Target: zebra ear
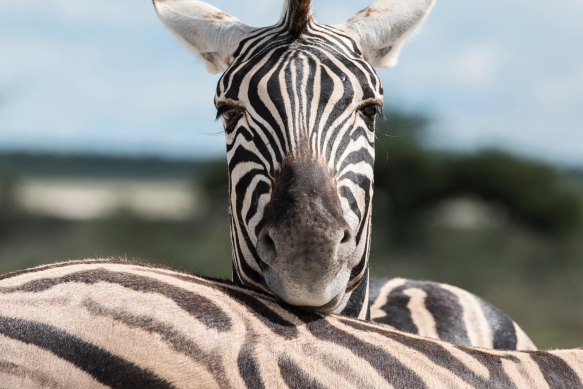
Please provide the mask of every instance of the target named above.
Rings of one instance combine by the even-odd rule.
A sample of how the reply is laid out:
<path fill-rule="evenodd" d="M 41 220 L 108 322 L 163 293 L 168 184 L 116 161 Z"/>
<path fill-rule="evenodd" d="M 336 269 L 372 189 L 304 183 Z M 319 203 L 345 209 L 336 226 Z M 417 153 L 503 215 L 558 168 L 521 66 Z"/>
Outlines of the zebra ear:
<path fill-rule="evenodd" d="M 402 47 L 406 40 L 423 20 L 434 4 L 434 0 L 378 0 L 352 17 L 346 22 L 338 27 L 344 31 L 356 41 L 365 58 L 372 66 L 389 68 L 396 65 Z"/>
<path fill-rule="evenodd" d="M 203 59 L 210 73 L 224 72 L 233 61 L 233 55 L 237 49 L 240 42 L 254 29 L 246 25 L 236 18 L 207 3 L 194 0 L 153 0 L 154 6 L 159 17 L 165 25 L 190 47 L 194 50 L 197 55 Z"/>

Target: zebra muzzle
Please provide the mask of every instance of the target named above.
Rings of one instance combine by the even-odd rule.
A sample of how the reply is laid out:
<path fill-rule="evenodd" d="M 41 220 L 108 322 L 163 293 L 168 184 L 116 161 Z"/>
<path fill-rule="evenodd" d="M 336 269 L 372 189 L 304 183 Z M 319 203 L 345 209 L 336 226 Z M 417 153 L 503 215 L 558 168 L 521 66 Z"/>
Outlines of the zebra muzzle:
<path fill-rule="evenodd" d="M 257 251 L 262 262 L 261 266 L 266 283 L 273 293 L 290 304 L 313 307 L 327 307 L 338 302 L 338 298 L 346 289 L 351 267 L 354 263 L 355 241 L 354 234 L 345 221 L 334 181 L 327 168 L 312 162 L 302 162 L 286 163 L 276 177 L 270 202 L 264 212 L 264 224 L 258 236 Z"/>

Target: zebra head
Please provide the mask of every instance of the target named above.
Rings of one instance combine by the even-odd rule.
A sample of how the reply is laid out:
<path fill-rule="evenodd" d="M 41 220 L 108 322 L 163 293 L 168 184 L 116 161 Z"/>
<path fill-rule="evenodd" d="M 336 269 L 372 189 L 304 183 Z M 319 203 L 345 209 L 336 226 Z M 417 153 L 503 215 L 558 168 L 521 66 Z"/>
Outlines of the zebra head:
<path fill-rule="evenodd" d="M 373 187 L 374 129 L 376 115 L 382 111 L 383 90 L 374 68 L 395 66 L 402 45 L 409 34 L 423 20 L 434 0 L 379 0 L 338 26 L 319 25 L 312 18 L 309 0 L 286 0 L 282 17 L 276 25 L 265 28 L 252 28 L 209 4 L 192 0 L 153 0 L 161 20 L 202 58 L 211 72 L 223 72 L 216 89 L 215 104 L 225 127 L 229 173 L 230 206 L 234 277 L 237 282 L 272 293 L 288 303 L 317 310 L 365 317 L 368 310 L 368 258 Z"/>

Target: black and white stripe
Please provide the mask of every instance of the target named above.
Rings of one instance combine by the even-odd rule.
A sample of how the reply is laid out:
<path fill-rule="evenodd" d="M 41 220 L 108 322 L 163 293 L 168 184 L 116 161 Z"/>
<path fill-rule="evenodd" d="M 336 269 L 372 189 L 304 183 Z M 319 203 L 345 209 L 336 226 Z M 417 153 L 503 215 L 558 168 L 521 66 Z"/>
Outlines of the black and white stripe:
<path fill-rule="evenodd" d="M 446 387 L 473 388 L 583 388 L 583 349 L 521 352 L 471 348 L 403 333 L 388 326 L 335 315 L 323 316 L 276 303 L 273 298 L 226 282 L 207 279 L 155 266 L 109 260 L 86 260 L 44 266 L 10 274 L 0 277 L 0 379 L 2 387 L 165 388 L 298 387 L 342 388 L 365 387 L 424 388 Z"/>
<path fill-rule="evenodd" d="M 154 0 L 155 7 L 162 21 L 202 58 L 211 72 L 224 72 L 216 88 L 215 105 L 225 127 L 230 192 L 231 238 L 233 253 L 233 277 L 235 282 L 276 296 L 285 302 L 322 312 L 335 312 L 363 318 L 368 316 L 368 261 L 373 181 L 375 115 L 382 111 L 382 86 L 374 70 L 371 51 L 361 52 L 361 47 L 369 47 L 361 28 L 364 15 L 374 23 L 379 13 L 390 11 L 381 0 L 349 20 L 346 24 L 334 27 L 316 23 L 311 15 L 310 0 L 285 0 L 281 20 L 271 27 L 253 28 L 208 4 L 194 0 Z M 388 19 L 400 29 L 385 26 L 388 40 L 398 44 L 409 29 L 416 26 L 431 6 L 431 0 L 405 6 L 396 4 L 398 20 Z M 387 54 L 390 50 L 379 48 Z"/>
<path fill-rule="evenodd" d="M 500 310 L 479 297 L 467 291 L 451 285 L 428 281 L 416 281 L 399 278 L 388 279 L 384 278 L 372 278 L 370 284 L 370 317 L 373 321 L 387 324 L 401 331 L 469 346 L 508 350 L 536 350 L 535 345 L 519 326 Z"/>
<path fill-rule="evenodd" d="M 263 30 L 258 34 L 242 42 L 233 64 L 223 75 L 218 84 L 215 101 L 220 111 L 226 105 L 230 110 L 240 106 L 242 111 L 235 120 L 225 120 L 230 179 L 231 233 L 232 237 L 235 281 L 267 291 L 264 269 L 274 265 L 266 263 L 258 251 L 259 240 L 264 229 L 274 186 L 281 185 L 278 179 L 284 166 L 300 162 L 309 165 L 318 165 L 330 172 L 327 176 L 342 207 L 342 215 L 354 237 L 354 248 L 350 254 L 352 265 L 344 271 L 350 274 L 345 283 L 347 297 L 362 283 L 357 299 L 364 301 L 370 230 L 374 152 L 374 123 L 358 109 L 363 105 L 380 105 L 382 101 L 382 90 L 373 68 L 361 58 L 352 40 L 330 27 L 309 23 L 298 38 L 282 31 L 283 27 L 279 25 Z M 365 316 L 366 304 L 357 304 L 354 299 L 344 298 L 339 311 L 356 316 Z M 294 176 L 301 169 L 294 166 Z M 328 183 L 318 182 L 324 188 Z M 310 185 L 308 189 L 320 189 Z"/>
<path fill-rule="evenodd" d="M 165 24 L 191 46 L 213 72 L 224 71 L 216 90 L 215 103 L 225 126 L 229 175 L 233 278 L 236 283 L 272 294 L 289 303 L 322 312 L 333 312 L 366 319 L 369 313 L 368 272 L 373 186 L 374 140 L 374 117 L 382 110 L 383 89 L 373 67 L 393 65 L 404 40 L 431 8 L 432 0 L 379 0 L 341 25 L 334 27 L 316 23 L 310 14 L 310 0 L 286 0 L 281 20 L 272 27 L 252 28 L 204 2 L 190 0 L 155 0 L 154 5 Z M 372 315 L 372 320 L 389 321 L 400 329 L 469 345 L 499 348 L 534 347 L 526 335 L 503 313 L 460 290 L 452 294 L 445 286 L 417 283 L 414 290 L 425 295 L 412 300 L 423 304 L 402 304 L 410 299 L 374 293 L 379 300 L 387 300 Z M 466 328 L 483 329 L 473 336 Z M 518 337 L 526 339 L 521 347 Z"/>

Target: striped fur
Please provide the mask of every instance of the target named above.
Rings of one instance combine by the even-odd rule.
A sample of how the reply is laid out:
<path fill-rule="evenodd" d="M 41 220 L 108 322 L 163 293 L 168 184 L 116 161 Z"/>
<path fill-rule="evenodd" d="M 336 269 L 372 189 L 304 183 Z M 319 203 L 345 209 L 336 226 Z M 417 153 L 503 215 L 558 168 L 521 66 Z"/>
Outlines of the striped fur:
<path fill-rule="evenodd" d="M 433 3 L 429 0 L 383 0 L 375 2 L 342 25 L 335 27 L 317 24 L 310 14 L 310 0 L 285 0 L 281 20 L 272 27 L 253 29 L 235 18 L 203 2 L 191 0 L 155 0 L 154 5 L 163 22 L 190 45 L 212 69 L 224 72 L 217 86 L 215 103 L 225 126 L 229 175 L 233 277 L 236 283 L 272 294 L 289 303 L 322 312 L 333 312 L 363 318 L 368 318 L 368 258 L 370 242 L 374 151 L 374 117 L 381 109 L 383 89 L 373 67 L 394 62 L 406 37 L 423 19 Z M 460 296 L 465 312 L 482 312 L 486 308 L 490 314 L 463 314 L 453 298 L 442 298 L 445 289 L 426 286 L 423 295 L 411 300 L 433 301 L 433 310 L 414 304 L 404 307 L 400 302 L 410 298 L 388 298 L 382 308 L 386 314 L 371 317 L 382 321 L 391 320 L 393 325 L 410 332 L 434 336 L 468 345 L 507 348 L 521 347 L 516 337 L 524 338 L 524 348 L 534 347 L 526 335 L 503 313 L 469 295 Z M 416 319 L 415 324 L 398 327 L 412 317 Z M 474 335 L 468 328 L 484 331 Z"/>
<path fill-rule="evenodd" d="M 216 89 L 215 104 L 225 127 L 229 173 L 231 233 L 235 282 L 276 296 L 285 302 L 317 311 L 340 313 L 363 318 L 368 314 L 367 288 L 373 179 L 375 116 L 382 111 L 383 90 L 370 58 L 388 55 L 391 50 L 370 43 L 381 37 L 387 45 L 399 44 L 421 21 L 433 4 L 432 0 L 380 0 L 342 25 L 335 27 L 316 23 L 311 16 L 309 0 L 285 0 L 281 21 L 270 27 L 253 29 L 231 16 L 203 2 L 194 0 L 154 0 L 155 7 L 162 21 L 193 48 L 212 69 L 224 71 Z M 366 31 L 367 20 L 375 25 L 374 31 Z"/>
<path fill-rule="evenodd" d="M 536 350 L 535 345 L 519 326 L 504 313 L 489 303 L 467 291 L 451 285 L 427 281 L 416 281 L 399 278 L 373 278 L 370 282 L 370 319 L 376 322 L 388 324 L 401 331 L 469 346 L 507 350 Z"/>
<path fill-rule="evenodd" d="M 359 107 L 363 105 L 381 105 L 382 89 L 372 67 L 359 57 L 357 50 L 348 37 L 337 34 L 332 28 L 309 23 L 298 40 L 282 34 L 279 26 L 267 29 L 252 40 L 241 43 L 236 63 L 224 73 L 218 84 L 215 102 L 220 111 L 223 106 L 245 106 L 239 121 L 225 120 L 230 182 L 231 231 L 234 263 L 234 279 L 241 284 L 273 293 L 293 305 L 313 306 L 317 310 L 333 301 L 330 311 L 365 317 L 367 309 L 365 301 L 371 216 L 374 150 L 374 123 L 360 113 Z M 329 36 L 332 32 L 338 36 L 333 42 Z M 343 234 L 347 237 L 345 243 L 341 242 Z"/>
<path fill-rule="evenodd" d="M 226 282 L 210 280 L 164 268 L 109 260 L 87 260 L 43 266 L 6 275 L 0 278 L 0 386 L 14 388 L 101 388 L 105 387 L 174 388 L 228 388 L 232 387 L 275 388 L 281 387 L 350 388 L 356 387 L 417 388 L 583 388 L 583 350 L 516 352 L 470 348 L 403 333 L 387 326 L 336 315 L 324 316 L 277 304 L 272 298 Z"/>

